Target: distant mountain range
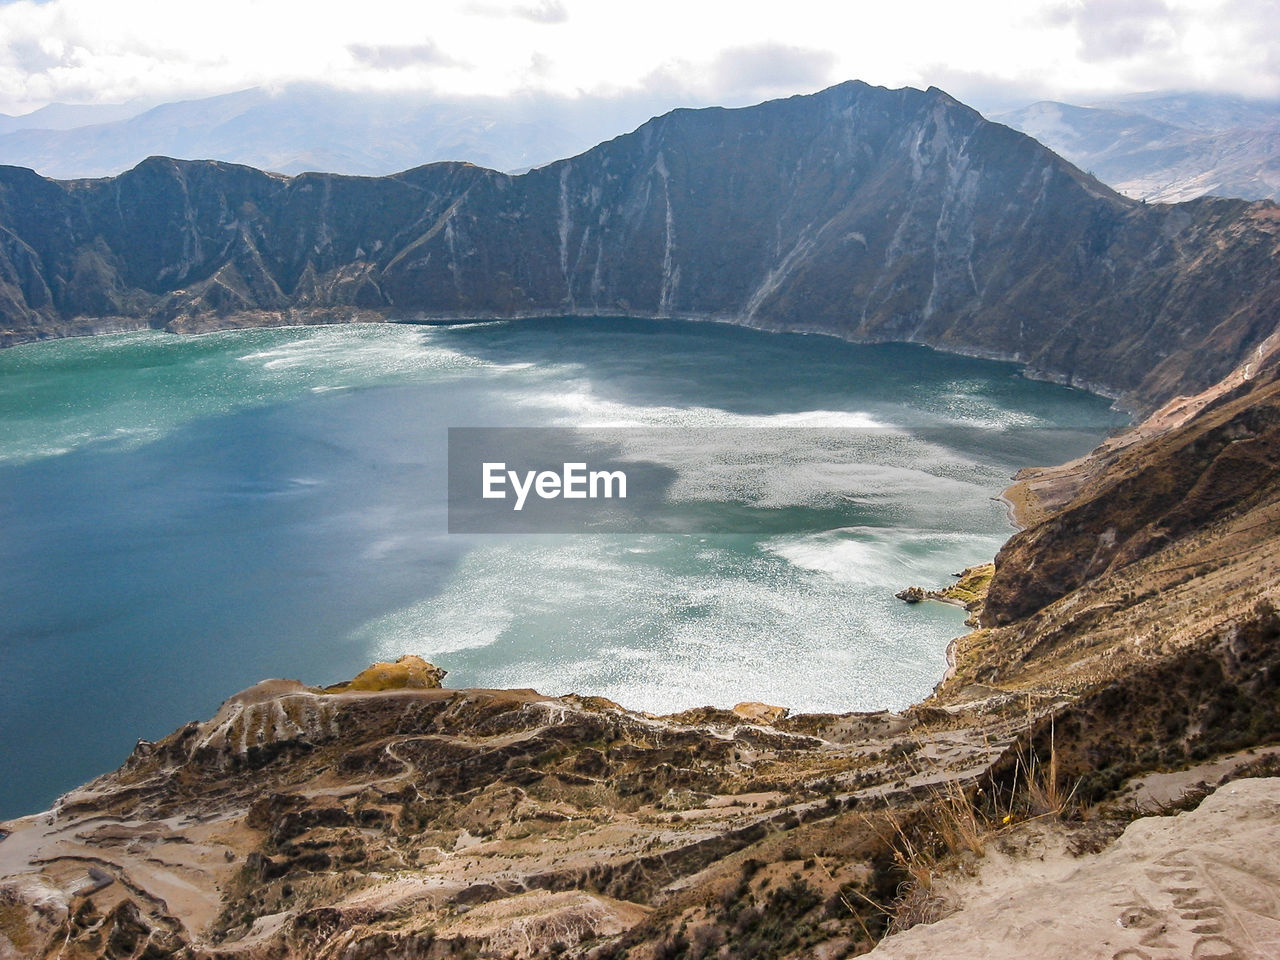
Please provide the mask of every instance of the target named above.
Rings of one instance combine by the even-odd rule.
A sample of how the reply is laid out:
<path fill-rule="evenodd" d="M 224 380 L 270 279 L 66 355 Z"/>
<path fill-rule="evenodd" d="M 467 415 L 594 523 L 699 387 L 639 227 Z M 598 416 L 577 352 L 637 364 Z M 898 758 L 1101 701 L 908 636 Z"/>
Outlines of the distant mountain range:
<path fill-rule="evenodd" d="M 993 118 L 1028 134 L 1128 196 L 1155 201 L 1176 202 L 1208 194 L 1253 199 L 1280 199 L 1280 101 L 1253 101 L 1222 95 L 1187 93 L 1161 93 L 1135 96 L 1083 107 L 1046 100 Z"/>
<path fill-rule="evenodd" d="M 600 142 L 629 131 L 676 103 L 644 96 L 616 99 L 537 96 L 443 100 L 424 94 L 386 94 L 345 91 L 319 85 L 297 84 L 275 89 L 255 88 L 215 97 L 162 104 L 148 109 L 141 103 L 97 107 L 54 104 L 21 118 L 0 115 L 0 163 L 29 167 L 46 176 L 61 179 L 116 176 L 152 154 L 187 159 L 216 159 L 288 174 L 317 171 L 380 177 L 436 161 L 464 161 L 502 171 L 518 171 L 580 153 Z"/>
<path fill-rule="evenodd" d="M 907 341 L 1016 360 L 1045 376 L 1150 403 L 1219 380 L 1280 325 L 1280 273 L 1274 268 L 1280 219 L 1275 206 L 1206 198 L 1177 206 L 1145 205 L 1117 194 L 1028 137 L 988 120 L 939 90 L 889 90 L 851 81 L 819 93 L 743 109 L 676 110 L 578 156 L 515 177 L 467 164 L 437 163 L 380 179 L 321 174 L 287 177 L 227 163 L 150 159 L 112 180 L 53 181 L 14 167 L 0 168 L 0 342 L 8 343 L 130 324 L 194 330 L 218 326 L 351 319 L 448 319 L 572 314 L 719 319 L 761 327 L 837 334 L 857 341 Z"/>
<path fill-rule="evenodd" d="M 293 84 L 273 89 L 255 88 L 219 96 L 155 105 L 142 102 L 95 106 L 52 104 L 22 117 L 0 116 L 0 163 L 28 167 L 55 179 L 114 176 L 153 155 L 190 159 L 215 159 L 288 174 L 316 171 L 379 177 L 438 161 L 462 161 L 514 173 L 581 153 L 598 143 L 627 132 L 677 104 L 657 96 L 614 99 L 539 96 L 442 100 L 425 94 L 352 92 L 314 84 Z M 993 118 L 1035 138 L 1128 197 L 1173 202 L 1208 194 L 1252 199 L 1280 199 L 1280 102 L 1252 101 L 1230 96 L 1192 93 L 1153 93 L 1082 106 L 1046 100 Z"/>
<path fill-rule="evenodd" d="M 104 124 L 128 119 L 145 111 L 153 104 L 138 100 L 120 104 L 83 105 L 52 103 L 29 113 L 15 116 L 0 113 L 0 135 L 5 135 L 18 131 L 42 130 L 47 131 L 62 131 L 97 124 Z"/>

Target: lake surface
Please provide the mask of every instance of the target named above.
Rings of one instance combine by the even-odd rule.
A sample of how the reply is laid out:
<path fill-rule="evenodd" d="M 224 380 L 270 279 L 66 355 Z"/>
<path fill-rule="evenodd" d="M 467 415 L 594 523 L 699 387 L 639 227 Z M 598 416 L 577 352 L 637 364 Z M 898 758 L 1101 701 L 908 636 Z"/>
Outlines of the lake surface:
<path fill-rule="evenodd" d="M 449 686 L 534 687 L 547 694 L 596 694 L 654 713 L 757 699 L 809 712 L 901 708 L 927 694 L 943 672 L 945 646 L 963 627 L 963 611 L 940 604 L 905 606 L 892 595 L 907 584 L 943 585 L 954 570 L 989 559 L 1012 531 L 996 496 L 1017 468 L 1081 455 L 1122 420 L 1097 396 L 1022 378 L 1013 366 L 903 346 L 856 346 L 829 338 L 769 334 L 721 325 L 650 321 L 564 319 L 440 327 L 368 325 L 241 331 L 186 337 L 146 332 L 23 346 L 0 352 L 0 777 L 0 817 L 45 809 L 60 792 L 120 764 L 138 737 L 157 739 L 187 720 L 208 718 L 225 697 L 267 676 L 326 683 L 348 678 L 372 661 L 414 652 L 450 670 Z M 451 536 L 445 510 L 447 428 L 462 426 L 701 427 L 697 448 L 641 451 L 675 476 L 668 494 L 707 515 L 768 515 L 755 533 Z M 707 483 L 707 466 L 741 442 L 744 430 L 760 430 L 752 467 Z M 864 437 L 825 458 L 824 437 Z"/>

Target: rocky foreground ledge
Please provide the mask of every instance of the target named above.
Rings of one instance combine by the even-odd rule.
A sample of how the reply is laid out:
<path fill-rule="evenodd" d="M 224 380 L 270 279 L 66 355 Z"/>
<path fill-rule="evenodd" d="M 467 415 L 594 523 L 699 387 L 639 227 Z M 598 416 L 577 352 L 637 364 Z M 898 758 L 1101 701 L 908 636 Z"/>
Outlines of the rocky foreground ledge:
<path fill-rule="evenodd" d="M 533 691 L 441 689 L 442 672 L 414 657 L 372 667 L 349 683 L 323 689 L 283 680 L 266 681 L 227 700 L 210 721 L 189 724 L 158 743 L 141 742 L 122 768 L 60 798 L 53 811 L 0 825 L 0 958 L 100 958 L 635 957 L 839 957 L 865 953 L 888 932 L 875 954 L 896 957 L 1002 957 L 1000 943 L 1035 944 L 1043 957 L 1104 956 L 1158 941 L 1170 956 L 1274 957 L 1280 934 L 1274 849 L 1280 836 L 1280 780 L 1236 780 L 1192 814 L 1130 825 L 1117 845 L 1099 854 L 1142 804 L 1172 803 L 1200 774 L 1216 781 L 1276 769 L 1276 755 L 1263 749 L 1181 776 L 1177 788 L 1141 780 L 1128 810 L 1097 808 L 1083 821 L 1071 798 L 1058 797 L 1020 734 L 1029 723 L 1023 707 L 996 693 L 967 705 L 923 706 L 901 714 L 812 715 L 759 723 L 713 707 L 662 718 L 639 714 L 597 697 L 544 697 Z M 1228 945 L 1235 953 L 1191 953 L 1194 944 Z"/>
<path fill-rule="evenodd" d="M 209 722 L 189 724 L 159 743 L 142 743 L 121 769 L 63 797 L 50 813 L 10 822 L 0 848 L 0 957 L 200 957 L 531 956 L 551 950 L 619 956 L 697 931 L 705 947 L 716 937 L 805 947 L 827 941 L 836 954 L 871 944 L 841 900 L 844 886 L 890 900 L 899 877 L 882 838 L 889 822 L 865 815 L 945 777 L 975 777 L 1001 755 L 1005 743 L 964 730 L 942 733 L 921 747 L 917 720 L 889 714 L 805 717 L 768 726 L 713 708 L 661 719 L 634 713 L 599 698 L 544 697 L 531 690 L 447 690 L 432 666 L 410 659 L 372 667 L 349 684 L 321 690 L 293 681 L 269 680 L 229 699 Z M 812 922 L 795 928 L 796 910 Z"/>

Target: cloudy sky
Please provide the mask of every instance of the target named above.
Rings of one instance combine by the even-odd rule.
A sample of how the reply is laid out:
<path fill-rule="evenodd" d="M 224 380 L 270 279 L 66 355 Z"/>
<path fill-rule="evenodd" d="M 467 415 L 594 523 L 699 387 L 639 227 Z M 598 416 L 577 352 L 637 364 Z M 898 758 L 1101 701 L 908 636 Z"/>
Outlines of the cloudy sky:
<path fill-rule="evenodd" d="M 1162 88 L 1205 89 L 1280 98 L 1280 5 L 1273 0 L 944 0 L 843 0 L 732 0 L 304 0 L 167 0 L 0 0 L 0 111 L 20 114 L 52 101 L 84 103 L 177 99 L 300 80 L 320 80 L 355 89 L 426 89 L 446 96 L 540 91 L 558 94 L 633 95 L 640 89 L 682 102 L 739 104 L 819 88 L 851 77 L 889 86 L 934 84 L 989 110 L 1047 97 L 1084 101 L 1109 95 Z"/>

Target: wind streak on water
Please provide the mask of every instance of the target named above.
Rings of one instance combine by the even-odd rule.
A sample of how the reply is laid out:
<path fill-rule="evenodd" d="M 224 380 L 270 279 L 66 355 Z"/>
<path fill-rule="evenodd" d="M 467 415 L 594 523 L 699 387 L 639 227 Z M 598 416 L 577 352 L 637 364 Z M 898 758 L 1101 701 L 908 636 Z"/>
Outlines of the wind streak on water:
<path fill-rule="evenodd" d="M 906 583 L 937 584 L 963 565 L 988 558 L 1009 530 L 993 497 L 1016 467 L 1082 453 L 1116 420 L 1095 397 L 1018 378 L 1012 367 L 903 347 L 866 347 L 710 325 L 631 321 L 551 320 L 427 329 L 386 326 L 262 330 L 183 338 L 145 333 L 34 345 L 0 351 L 0 763 L 23 774 L 0 783 L 0 817 L 45 807 L 55 794 L 121 762 L 137 737 L 159 738 L 186 720 L 209 716 L 225 696 L 269 675 L 326 683 L 350 676 L 374 657 L 420 652 L 450 669 L 450 683 L 604 694 L 628 705 L 658 710 L 758 698 L 806 710 L 901 706 L 928 690 L 941 671 L 945 642 L 961 630 L 961 611 L 934 605 L 906 608 L 890 595 Z M 798 436 L 760 445 L 765 466 L 700 477 L 697 449 L 677 456 L 673 495 L 698 510 L 738 509 L 744 497 L 777 513 L 775 533 L 745 536 L 458 537 L 445 534 L 443 453 L 446 427 L 587 425 L 626 426 L 751 428 L 784 439 L 782 427 L 876 427 L 886 439 L 878 462 L 812 465 Z M 1006 430 L 1037 425 L 1075 428 L 1075 446 Z"/>

